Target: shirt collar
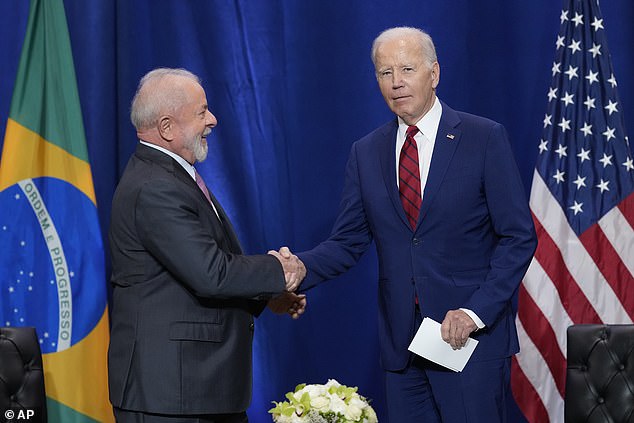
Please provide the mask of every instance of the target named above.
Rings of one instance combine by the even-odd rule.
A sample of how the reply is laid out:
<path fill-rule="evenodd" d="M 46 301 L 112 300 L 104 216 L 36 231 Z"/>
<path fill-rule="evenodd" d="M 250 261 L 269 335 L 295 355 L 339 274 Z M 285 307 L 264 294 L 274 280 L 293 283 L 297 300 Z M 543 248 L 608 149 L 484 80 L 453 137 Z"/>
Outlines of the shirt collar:
<path fill-rule="evenodd" d="M 183 158 L 175 153 L 155 144 L 149 143 L 140 139 L 140 143 L 146 146 L 153 148 L 162 152 L 168 155 L 178 162 L 187 172 L 195 181 L 195 169 L 193 165 L 192 165 Z"/>
<path fill-rule="evenodd" d="M 434 103 L 431 108 L 415 125 L 419 130 L 428 140 L 433 141 L 435 140 L 439 125 L 442 113 L 442 106 L 437 96 L 435 98 Z M 399 128 L 399 132 L 405 135 L 408 125 L 399 116 L 398 118 Z"/>

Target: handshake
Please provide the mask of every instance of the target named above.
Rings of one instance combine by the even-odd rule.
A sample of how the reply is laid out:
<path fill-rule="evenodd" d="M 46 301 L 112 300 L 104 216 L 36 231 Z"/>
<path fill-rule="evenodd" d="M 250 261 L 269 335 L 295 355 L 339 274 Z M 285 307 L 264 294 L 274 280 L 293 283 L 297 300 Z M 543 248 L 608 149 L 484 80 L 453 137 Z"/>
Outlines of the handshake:
<path fill-rule="evenodd" d="M 297 319 L 304 312 L 306 305 L 306 296 L 302 294 L 299 295 L 294 293 L 302 282 L 306 275 L 306 269 L 302 261 L 296 255 L 292 254 L 288 247 L 282 247 L 277 251 L 272 250 L 267 253 L 272 255 L 280 261 L 285 275 L 286 291 L 270 300 L 267 305 L 276 314 L 288 313 L 293 319 Z"/>

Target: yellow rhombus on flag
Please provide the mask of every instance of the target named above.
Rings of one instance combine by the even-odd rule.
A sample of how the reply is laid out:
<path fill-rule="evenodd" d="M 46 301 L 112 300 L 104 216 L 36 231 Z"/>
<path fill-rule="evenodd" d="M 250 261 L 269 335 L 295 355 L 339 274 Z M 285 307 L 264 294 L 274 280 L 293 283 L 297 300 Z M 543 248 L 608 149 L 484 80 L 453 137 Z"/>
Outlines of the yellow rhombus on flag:
<path fill-rule="evenodd" d="M 95 196 L 88 156 L 68 30 L 62 0 L 32 0 L 26 34 L 19 65 L 0 162 L 0 298 L 0 326 L 32 326 L 36 328 L 43 356 L 48 418 L 50 423 L 109 422 L 114 421 L 107 393 L 107 352 L 109 332 L 103 246 L 98 221 Z"/>

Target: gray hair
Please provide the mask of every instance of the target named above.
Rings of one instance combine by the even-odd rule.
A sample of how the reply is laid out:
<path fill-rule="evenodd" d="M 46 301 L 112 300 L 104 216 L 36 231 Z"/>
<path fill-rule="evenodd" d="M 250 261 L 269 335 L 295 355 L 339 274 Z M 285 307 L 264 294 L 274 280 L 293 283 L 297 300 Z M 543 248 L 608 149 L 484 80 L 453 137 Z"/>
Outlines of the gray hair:
<path fill-rule="evenodd" d="M 429 34 L 417 28 L 409 27 L 394 27 L 381 32 L 375 39 L 372 45 L 371 54 L 371 58 L 376 67 L 376 54 L 380 45 L 384 42 L 396 39 L 411 38 L 415 39 L 420 45 L 421 51 L 423 56 L 426 60 L 430 68 L 437 60 L 436 52 L 434 44 Z"/>
<path fill-rule="evenodd" d="M 186 102 L 185 95 L 178 82 L 178 78 L 175 78 L 173 84 L 166 84 L 159 87 L 157 84 L 166 78 L 180 77 L 192 80 L 200 84 L 200 78 L 191 72 L 181 68 L 157 68 L 144 75 L 140 81 L 136 92 L 131 104 L 130 119 L 137 130 L 141 130 L 146 129 L 156 123 L 162 113 L 173 113 Z"/>

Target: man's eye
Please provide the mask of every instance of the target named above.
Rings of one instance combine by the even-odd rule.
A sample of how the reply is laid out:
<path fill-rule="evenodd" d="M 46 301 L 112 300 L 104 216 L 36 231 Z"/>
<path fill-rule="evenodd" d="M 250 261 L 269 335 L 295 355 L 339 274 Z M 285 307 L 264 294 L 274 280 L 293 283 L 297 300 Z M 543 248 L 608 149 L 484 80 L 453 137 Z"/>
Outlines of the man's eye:
<path fill-rule="evenodd" d="M 414 70 L 414 68 L 410 67 L 405 67 L 404 69 L 403 67 L 403 72 L 408 73 L 413 72 Z"/>

